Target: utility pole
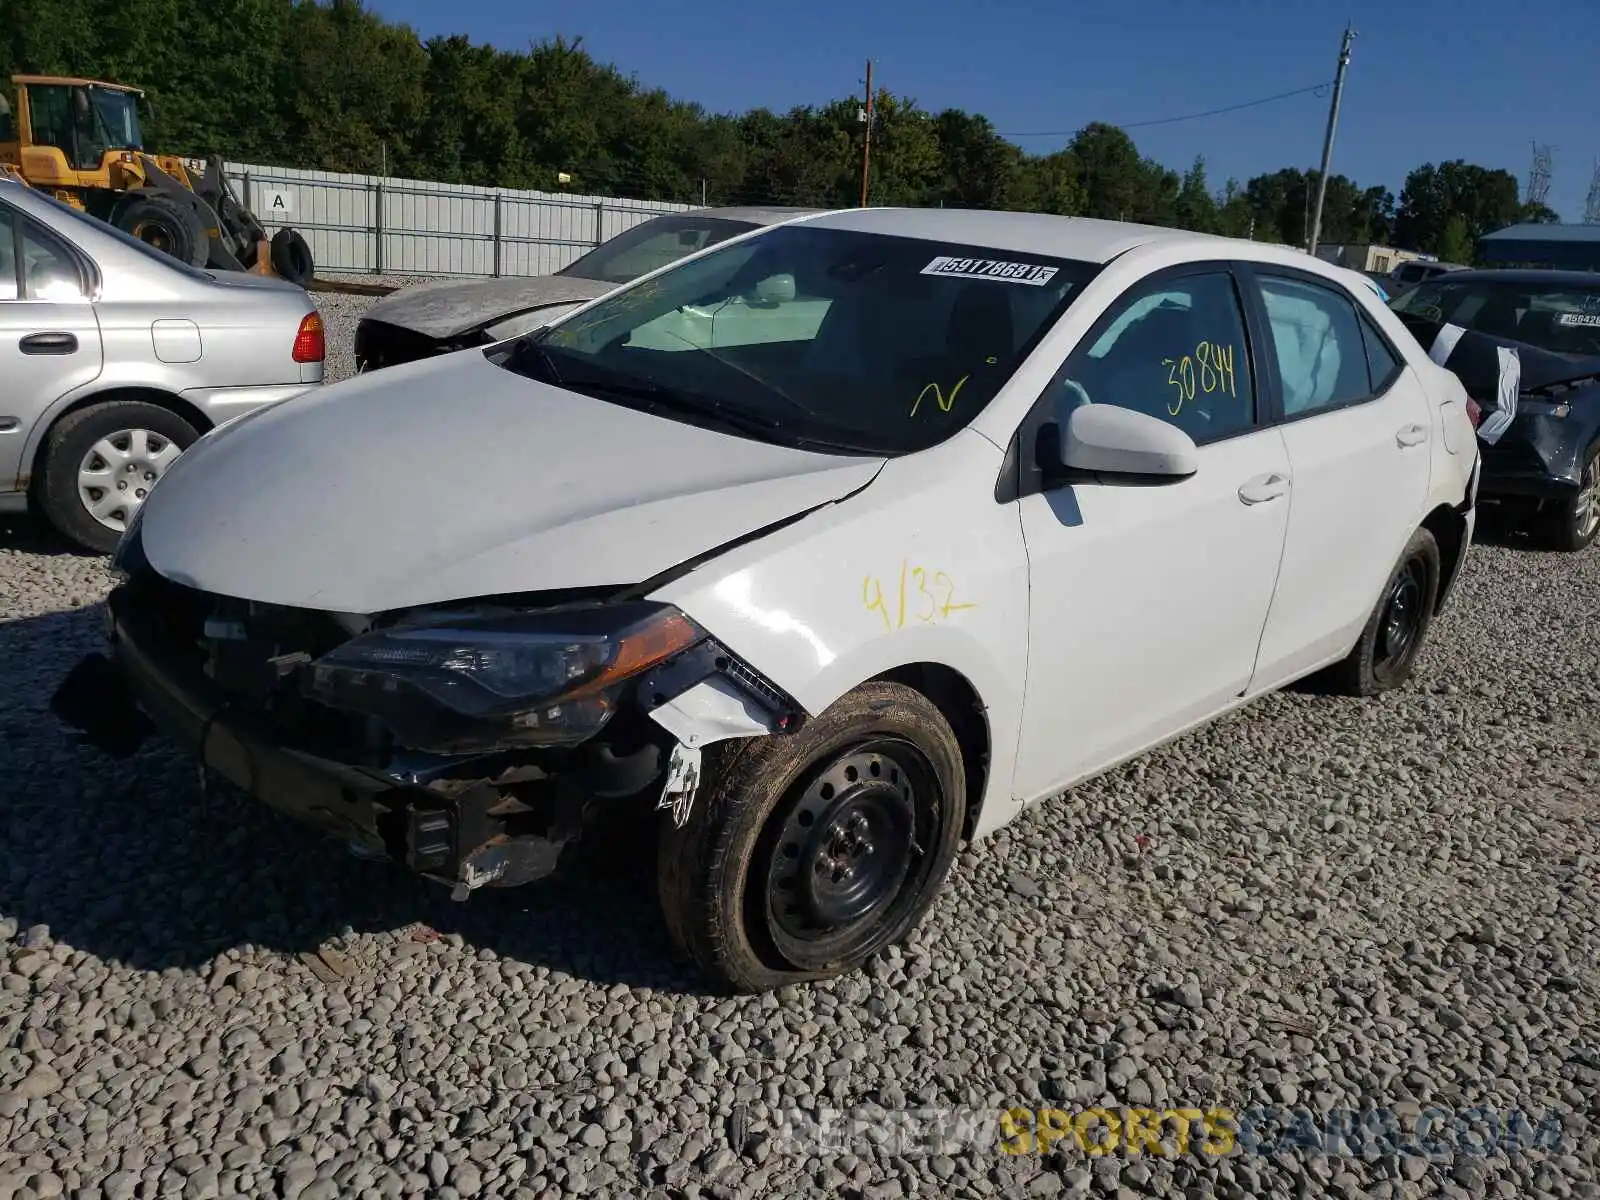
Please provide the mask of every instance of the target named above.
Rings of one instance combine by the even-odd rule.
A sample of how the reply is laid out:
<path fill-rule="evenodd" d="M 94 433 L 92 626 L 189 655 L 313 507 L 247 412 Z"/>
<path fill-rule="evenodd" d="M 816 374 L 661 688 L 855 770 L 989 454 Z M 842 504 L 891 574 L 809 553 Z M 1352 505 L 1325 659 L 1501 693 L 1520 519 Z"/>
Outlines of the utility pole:
<path fill-rule="evenodd" d="M 1315 209 L 1308 241 L 1307 252 L 1314 256 L 1319 243 L 1327 182 L 1336 127 L 1346 73 L 1350 58 L 1351 46 L 1356 33 L 1348 24 L 1343 35 L 1336 76 L 1334 83 L 1317 187 Z"/>
<path fill-rule="evenodd" d="M 864 135 L 860 195 L 860 207 L 866 207 L 868 203 L 871 140 L 874 121 L 875 95 L 873 80 L 873 64 L 870 58 L 866 61 L 866 99 L 863 117 L 866 126 Z"/>

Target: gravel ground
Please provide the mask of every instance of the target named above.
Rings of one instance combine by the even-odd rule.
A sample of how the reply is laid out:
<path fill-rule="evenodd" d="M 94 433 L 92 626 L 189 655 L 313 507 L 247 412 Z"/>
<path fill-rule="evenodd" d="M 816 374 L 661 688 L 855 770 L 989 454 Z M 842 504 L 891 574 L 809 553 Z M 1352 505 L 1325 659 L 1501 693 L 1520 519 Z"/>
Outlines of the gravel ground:
<path fill-rule="evenodd" d="M 616 861 L 580 878 L 450 903 L 440 889 L 362 860 L 233 794 L 201 795 L 191 763 L 156 744 L 122 765 L 78 746 L 45 710 L 48 693 L 78 655 L 96 645 L 102 565 L 17 528 L 0 529 L 0 1048 L 0 1196 L 215 1197 L 694 1195 L 1506 1196 L 1600 1196 L 1591 1123 L 1600 1113 L 1600 842 L 1595 823 L 1600 766 L 1600 550 L 1569 558 L 1493 542 L 1479 546 L 1409 688 L 1375 703 L 1281 694 L 1039 809 L 961 857 L 947 892 L 914 940 L 855 977 L 759 998 L 709 996 L 671 957 L 640 864 Z M 807 1154 L 776 1127 L 785 1108 L 1305 1108 L 1314 1114 L 1377 1104 L 1407 1123 L 1419 1109 L 1519 1111 L 1561 1141 L 1518 1153 L 1328 1156 L 1304 1148 L 1228 1156 L 1086 1155 L 1069 1136 L 1048 1155 L 999 1153 L 996 1136 L 899 1155 L 865 1144 Z M 365 300 L 323 296 L 336 339 Z"/>

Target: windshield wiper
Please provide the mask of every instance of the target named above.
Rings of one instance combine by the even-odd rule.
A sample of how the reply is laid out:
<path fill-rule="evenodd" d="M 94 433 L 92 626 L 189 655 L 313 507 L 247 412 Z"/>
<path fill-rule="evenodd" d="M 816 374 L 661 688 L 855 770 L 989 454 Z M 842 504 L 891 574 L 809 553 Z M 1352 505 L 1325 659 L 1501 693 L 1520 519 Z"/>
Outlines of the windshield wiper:
<path fill-rule="evenodd" d="M 528 339 L 519 343 L 513 369 L 523 370 L 525 357 L 537 365 L 537 375 L 542 377 L 545 381 L 560 386 L 563 382 L 563 377 L 552 355 L 534 339 Z"/>
<path fill-rule="evenodd" d="M 782 430 L 783 424 L 775 418 L 765 418 L 731 408 L 716 398 L 696 393 L 686 392 L 644 380 L 586 377 L 561 380 L 562 386 L 574 391 L 597 393 L 626 400 L 639 401 L 646 410 L 656 413 L 664 411 L 705 419 L 746 432 L 770 433 Z"/>
<path fill-rule="evenodd" d="M 713 397 L 699 393 L 687 392 L 644 381 L 583 379 L 570 379 L 563 385 L 573 391 L 589 391 L 641 403 L 645 410 L 657 414 L 667 412 L 696 419 L 702 423 L 801 448 L 879 456 L 883 454 L 882 449 L 838 441 L 830 438 L 796 433 L 780 418 L 761 416 L 731 407 Z"/>

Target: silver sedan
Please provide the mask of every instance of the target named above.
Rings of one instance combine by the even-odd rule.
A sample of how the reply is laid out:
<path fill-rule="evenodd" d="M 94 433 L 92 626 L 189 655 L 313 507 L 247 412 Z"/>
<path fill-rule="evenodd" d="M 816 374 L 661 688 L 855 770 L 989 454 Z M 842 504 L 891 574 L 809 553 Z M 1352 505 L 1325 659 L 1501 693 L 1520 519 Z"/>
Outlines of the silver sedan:
<path fill-rule="evenodd" d="M 196 270 L 41 192 L 0 178 L 0 513 L 36 509 L 69 540 L 93 551 L 110 551 L 152 487 L 184 449 L 222 422 L 303 392 L 323 381 L 325 350 L 322 322 L 307 291 L 290 283 L 254 274 Z"/>

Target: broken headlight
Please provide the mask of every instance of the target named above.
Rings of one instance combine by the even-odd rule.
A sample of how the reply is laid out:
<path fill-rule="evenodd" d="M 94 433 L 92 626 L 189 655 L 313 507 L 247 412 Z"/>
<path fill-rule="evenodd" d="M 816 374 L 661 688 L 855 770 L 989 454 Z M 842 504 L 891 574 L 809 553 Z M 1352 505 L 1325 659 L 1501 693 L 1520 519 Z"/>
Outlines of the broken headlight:
<path fill-rule="evenodd" d="M 673 607 L 644 602 L 489 617 L 442 618 L 370 632 L 345 643 L 312 664 L 305 686 L 312 697 L 331 706 L 376 717 L 412 748 L 440 753 L 467 752 L 499 748 L 576 745 L 597 734 L 610 718 L 628 681 L 701 641 L 706 632 Z"/>

